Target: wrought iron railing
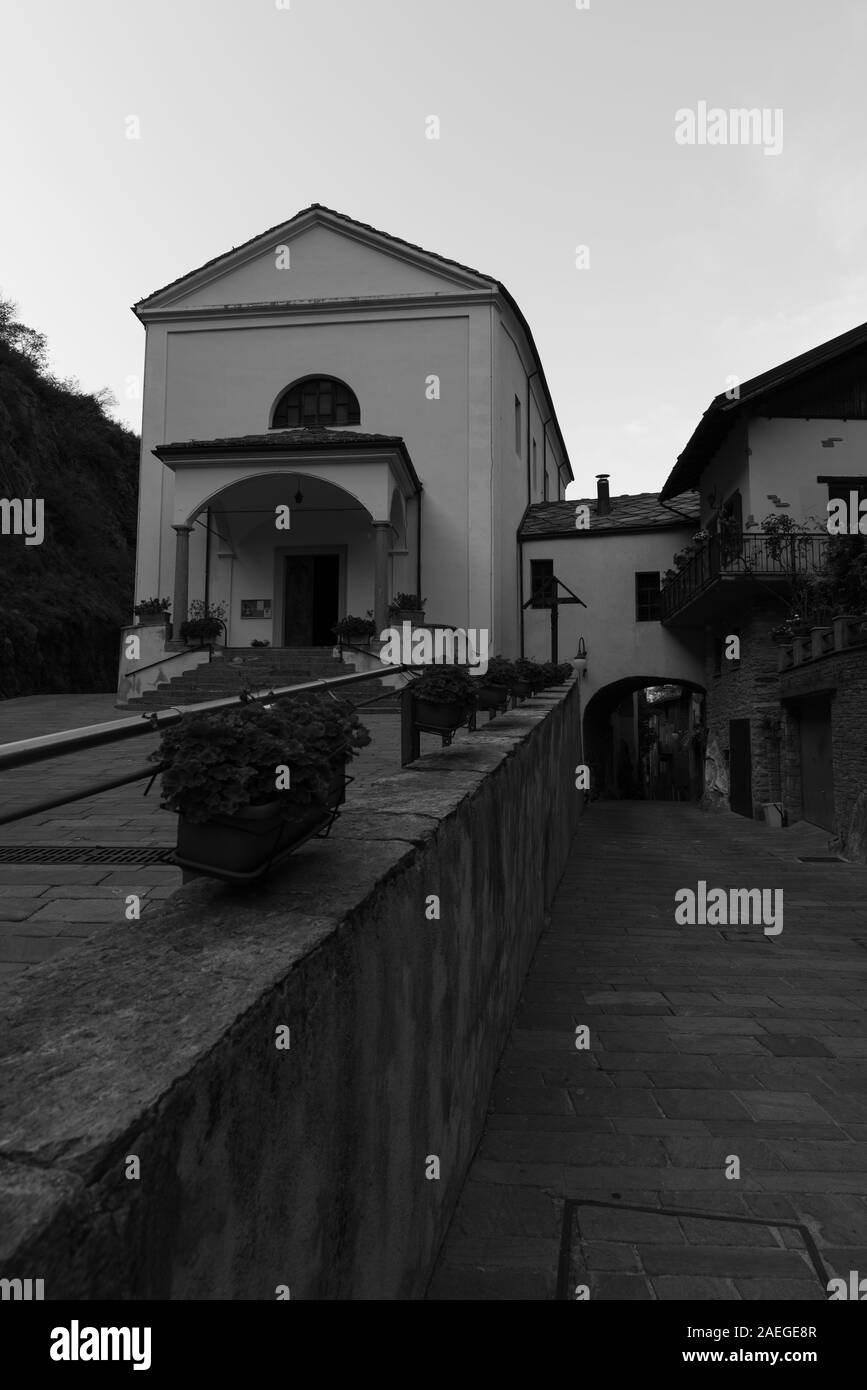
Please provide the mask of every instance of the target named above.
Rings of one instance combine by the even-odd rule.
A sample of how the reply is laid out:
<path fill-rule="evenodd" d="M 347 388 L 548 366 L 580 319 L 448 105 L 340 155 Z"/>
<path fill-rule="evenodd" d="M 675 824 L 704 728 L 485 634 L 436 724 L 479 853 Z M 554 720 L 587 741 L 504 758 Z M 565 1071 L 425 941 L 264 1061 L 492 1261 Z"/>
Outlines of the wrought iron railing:
<path fill-rule="evenodd" d="M 827 532 L 804 532 L 782 537 L 761 532 L 745 532 L 731 536 L 713 536 L 703 543 L 671 579 L 662 586 L 661 617 L 663 621 L 674 615 L 723 576 L 787 579 L 822 570 L 829 540 Z"/>

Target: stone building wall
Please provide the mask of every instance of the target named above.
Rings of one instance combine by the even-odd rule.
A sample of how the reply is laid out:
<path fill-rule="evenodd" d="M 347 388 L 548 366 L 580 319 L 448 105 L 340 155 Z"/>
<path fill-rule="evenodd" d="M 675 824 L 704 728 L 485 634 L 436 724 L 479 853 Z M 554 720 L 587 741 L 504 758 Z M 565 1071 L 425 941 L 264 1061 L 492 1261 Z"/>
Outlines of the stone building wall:
<path fill-rule="evenodd" d="M 720 760 L 729 769 L 730 740 L 729 721 L 748 718 L 751 724 L 752 796 L 755 817 L 761 818 L 763 804 L 781 799 L 780 718 L 778 663 L 778 649 L 769 636 L 770 629 L 781 621 L 781 604 L 759 598 L 758 602 L 750 602 L 740 614 L 705 630 L 705 672 L 707 723 L 708 731 L 706 757 Z M 705 805 L 713 809 L 730 810 L 728 792 L 716 793 L 706 786 Z M 740 635 L 740 660 L 726 659 L 725 638 L 730 635 Z M 716 645 L 722 638 L 723 654 L 717 670 Z"/>
<path fill-rule="evenodd" d="M 831 694 L 831 729 L 836 835 L 843 853 L 852 859 L 867 863 L 867 645 L 840 651 L 783 672 L 780 679 L 780 694 L 786 704 L 786 807 L 790 821 L 802 817 L 798 715 L 796 698 L 825 693 Z"/>

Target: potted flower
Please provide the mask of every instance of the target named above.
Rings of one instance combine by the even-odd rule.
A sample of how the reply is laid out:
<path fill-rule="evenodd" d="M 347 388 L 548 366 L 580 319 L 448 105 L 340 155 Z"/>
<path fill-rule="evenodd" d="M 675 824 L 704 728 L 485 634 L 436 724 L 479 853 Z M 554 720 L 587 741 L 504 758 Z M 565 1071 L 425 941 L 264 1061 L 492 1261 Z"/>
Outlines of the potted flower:
<path fill-rule="evenodd" d="M 475 683 L 477 698 L 477 705 L 480 710 L 503 710 L 507 708 L 512 685 L 517 680 L 514 663 L 502 657 L 494 657 L 489 661 L 485 675 L 477 679 Z"/>
<path fill-rule="evenodd" d="M 810 634 L 810 623 L 796 614 L 792 614 L 791 616 L 778 625 L 770 629 L 769 633 L 770 639 L 779 645 L 788 645 L 798 638 Z"/>
<path fill-rule="evenodd" d="M 228 710 L 189 714 L 163 732 L 160 748 L 149 756 L 162 770 L 162 807 L 178 814 L 177 863 L 185 868 L 227 881 L 248 882 L 256 879 L 333 820 L 344 797 L 346 763 L 371 739 L 351 705 L 316 693 L 269 705 L 251 701 Z"/>
<path fill-rule="evenodd" d="M 516 677 L 517 678 L 512 691 L 521 699 L 525 699 L 544 688 L 546 681 L 545 673 L 541 663 L 525 658 L 521 658 L 515 662 Z"/>
<path fill-rule="evenodd" d="M 338 644 L 357 642 L 364 642 L 369 646 L 370 641 L 377 631 L 372 615 L 373 611 L 369 610 L 365 618 L 348 615 L 339 620 L 331 629 L 338 639 Z"/>
<path fill-rule="evenodd" d="M 217 640 L 225 628 L 226 609 L 224 604 L 209 605 L 202 600 L 193 600 L 190 605 L 190 617 L 180 626 L 180 640 L 186 642 L 197 639 L 200 646 Z"/>
<path fill-rule="evenodd" d="M 164 625 L 168 622 L 171 605 L 171 599 L 152 597 L 143 600 L 136 604 L 133 611 L 138 620 L 138 626 L 155 626 Z"/>
<path fill-rule="evenodd" d="M 407 621 L 415 625 L 423 625 L 425 616 L 424 607 L 425 599 L 421 598 L 418 594 L 398 592 L 393 599 L 388 611 L 389 618 L 398 624 Z"/>
<path fill-rule="evenodd" d="M 417 679 L 412 687 L 414 702 L 414 722 L 420 727 L 429 731 L 450 733 L 465 723 L 476 707 L 476 682 L 463 668 L 450 666 L 430 669 Z"/>

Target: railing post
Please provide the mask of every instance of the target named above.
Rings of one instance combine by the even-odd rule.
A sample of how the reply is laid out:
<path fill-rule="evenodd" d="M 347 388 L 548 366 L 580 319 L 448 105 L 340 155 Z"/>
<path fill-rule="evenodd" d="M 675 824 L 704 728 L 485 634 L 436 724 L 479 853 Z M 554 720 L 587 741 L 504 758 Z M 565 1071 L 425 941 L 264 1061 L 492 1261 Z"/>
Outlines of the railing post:
<path fill-rule="evenodd" d="M 406 686 L 401 693 L 401 766 L 403 767 L 418 759 L 420 755 L 420 732 L 414 725 L 413 696 L 411 686 Z"/>

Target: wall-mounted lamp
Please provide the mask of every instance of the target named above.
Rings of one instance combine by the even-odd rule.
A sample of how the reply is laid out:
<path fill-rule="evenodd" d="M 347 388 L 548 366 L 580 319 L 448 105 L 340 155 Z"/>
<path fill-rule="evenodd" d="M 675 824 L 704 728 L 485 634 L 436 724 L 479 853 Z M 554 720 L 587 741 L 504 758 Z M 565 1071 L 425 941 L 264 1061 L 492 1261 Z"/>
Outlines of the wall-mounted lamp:
<path fill-rule="evenodd" d="M 583 636 L 578 638 L 578 649 L 576 655 L 572 659 L 572 666 L 578 676 L 582 677 L 586 677 L 588 664 L 588 656 Z"/>

